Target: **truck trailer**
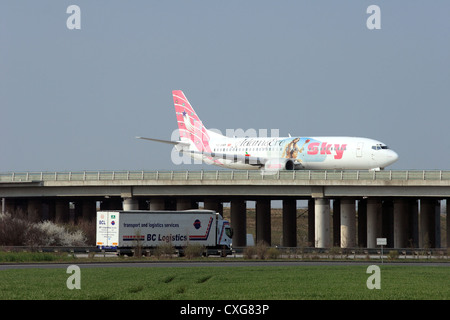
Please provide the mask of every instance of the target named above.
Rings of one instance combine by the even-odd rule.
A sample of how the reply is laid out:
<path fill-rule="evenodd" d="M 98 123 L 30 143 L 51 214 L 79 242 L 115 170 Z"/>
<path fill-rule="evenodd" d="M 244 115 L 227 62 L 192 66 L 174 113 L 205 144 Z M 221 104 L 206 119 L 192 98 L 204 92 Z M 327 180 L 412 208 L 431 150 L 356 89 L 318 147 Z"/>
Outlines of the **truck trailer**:
<path fill-rule="evenodd" d="M 144 249 L 152 249 L 167 243 L 181 251 L 189 244 L 200 244 L 207 249 L 208 254 L 223 254 L 231 250 L 232 240 L 232 230 L 229 222 L 225 220 L 217 213 L 211 210 L 158 211 L 149 211 L 135 210 L 131 211 L 115 210 L 97 211 L 96 236 L 97 247 L 103 250 L 124 252 L 138 246 Z"/>

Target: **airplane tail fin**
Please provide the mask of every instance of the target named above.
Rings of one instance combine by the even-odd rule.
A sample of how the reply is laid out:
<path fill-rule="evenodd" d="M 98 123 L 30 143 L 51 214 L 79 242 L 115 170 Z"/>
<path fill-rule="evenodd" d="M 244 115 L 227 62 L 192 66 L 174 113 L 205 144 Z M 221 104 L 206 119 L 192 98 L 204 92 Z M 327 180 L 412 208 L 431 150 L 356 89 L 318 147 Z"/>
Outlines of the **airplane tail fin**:
<path fill-rule="evenodd" d="M 172 91 L 179 130 L 181 141 L 188 142 L 198 151 L 212 152 L 209 144 L 210 138 L 208 131 L 203 124 L 182 91 L 180 90 L 174 90 Z"/>

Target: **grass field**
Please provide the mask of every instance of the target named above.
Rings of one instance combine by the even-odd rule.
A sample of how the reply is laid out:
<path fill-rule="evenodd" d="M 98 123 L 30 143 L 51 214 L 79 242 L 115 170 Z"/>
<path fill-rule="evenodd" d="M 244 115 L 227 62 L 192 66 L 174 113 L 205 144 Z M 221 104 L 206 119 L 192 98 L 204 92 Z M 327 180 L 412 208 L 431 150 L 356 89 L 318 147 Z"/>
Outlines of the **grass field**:
<path fill-rule="evenodd" d="M 80 277 L 81 289 L 68 290 L 66 283 L 69 276 L 65 268 L 47 269 L 17 269 L 0 271 L 0 299 L 17 299 L 24 300 L 33 299 L 56 300 L 77 299 L 100 300 L 118 299 L 185 300 L 297 300 L 305 299 L 312 300 L 345 300 L 349 299 L 376 300 L 450 300 L 450 268 L 442 267 L 397 265 L 393 266 L 381 265 L 381 289 L 367 289 L 366 282 L 369 276 L 366 266 L 297 266 L 275 267 L 187 267 L 147 268 L 134 267 L 130 268 L 82 268 Z"/>

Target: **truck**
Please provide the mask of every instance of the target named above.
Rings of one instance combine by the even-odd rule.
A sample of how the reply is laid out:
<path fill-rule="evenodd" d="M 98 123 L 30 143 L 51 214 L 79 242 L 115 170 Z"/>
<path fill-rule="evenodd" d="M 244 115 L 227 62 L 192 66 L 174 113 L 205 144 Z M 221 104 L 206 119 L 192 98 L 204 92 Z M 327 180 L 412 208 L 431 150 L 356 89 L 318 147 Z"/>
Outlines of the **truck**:
<path fill-rule="evenodd" d="M 156 211 L 133 210 L 129 211 L 119 210 L 97 211 L 96 234 L 96 244 L 100 250 L 126 252 L 138 246 L 144 249 L 153 249 L 167 243 L 176 248 L 181 254 L 186 246 L 190 244 L 199 244 L 205 247 L 207 254 L 219 254 L 223 256 L 231 251 L 232 243 L 232 230 L 229 222 L 223 219 L 221 215 L 211 210 Z"/>

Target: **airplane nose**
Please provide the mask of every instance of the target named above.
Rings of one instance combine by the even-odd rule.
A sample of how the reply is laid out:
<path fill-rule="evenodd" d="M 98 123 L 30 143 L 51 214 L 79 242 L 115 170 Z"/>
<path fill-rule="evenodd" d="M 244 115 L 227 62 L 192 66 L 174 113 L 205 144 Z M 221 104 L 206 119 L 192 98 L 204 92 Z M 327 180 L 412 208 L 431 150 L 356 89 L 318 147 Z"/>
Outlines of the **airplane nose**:
<path fill-rule="evenodd" d="M 397 161 L 399 157 L 397 153 L 395 151 L 391 150 L 386 150 L 388 151 L 386 155 L 386 157 L 389 163 L 388 165 L 389 165 Z"/>
<path fill-rule="evenodd" d="M 391 153 L 390 157 L 391 157 L 393 161 L 397 161 L 399 157 L 397 153 L 395 151 L 391 150 L 390 149 Z"/>

